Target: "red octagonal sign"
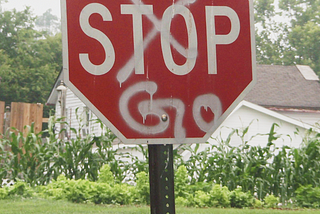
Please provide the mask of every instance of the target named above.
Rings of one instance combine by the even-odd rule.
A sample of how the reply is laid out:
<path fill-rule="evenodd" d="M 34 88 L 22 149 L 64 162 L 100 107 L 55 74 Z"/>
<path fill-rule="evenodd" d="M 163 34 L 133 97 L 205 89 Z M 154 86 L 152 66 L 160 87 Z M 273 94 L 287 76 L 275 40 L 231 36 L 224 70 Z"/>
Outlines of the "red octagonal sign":
<path fill-rule="evenodd" d="M 255 54 L 252 0 L 63 0 L 62 4 L 63 24 L 64 64 L 65 81 L 70 89 L 125 143 L 149 143 L 156 144 L 205 142 L 251 88 L 255 81 Z"/>

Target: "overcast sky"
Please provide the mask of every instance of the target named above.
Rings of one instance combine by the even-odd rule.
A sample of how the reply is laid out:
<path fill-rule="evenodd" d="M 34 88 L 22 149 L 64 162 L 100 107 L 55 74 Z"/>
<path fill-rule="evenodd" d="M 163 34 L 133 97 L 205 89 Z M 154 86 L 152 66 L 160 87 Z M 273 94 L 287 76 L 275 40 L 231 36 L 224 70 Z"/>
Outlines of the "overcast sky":
<path fill-rule="evenodd" d="M 14 8 L 15 8 L 19 11 L 23 10 L 26 6 L 30 6 L 33 13 L 38 16 L 41 15 L 49 9 L 52 9 L 52 14 L 58 16 L 56 17 L 60 18 L 60 0 L 8 0 L 8 2 L 2 4 L 2 9 L 5 10 L 10 10 Z"/>

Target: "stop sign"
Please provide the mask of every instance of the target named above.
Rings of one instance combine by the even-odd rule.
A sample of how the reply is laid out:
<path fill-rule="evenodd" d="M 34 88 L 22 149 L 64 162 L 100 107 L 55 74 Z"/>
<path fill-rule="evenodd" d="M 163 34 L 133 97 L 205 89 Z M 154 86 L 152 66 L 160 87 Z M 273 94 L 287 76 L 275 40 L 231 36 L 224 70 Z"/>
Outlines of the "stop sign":
<path fill-rule="evenodd" d="M 124 143 L 145 143 L 156 144 L 205 142 L 216 129 L 231 112 L 255 83 L 255 54 L 252 0 L 115 0 L 62 0 L 64 63 L 65 83 Z"/>

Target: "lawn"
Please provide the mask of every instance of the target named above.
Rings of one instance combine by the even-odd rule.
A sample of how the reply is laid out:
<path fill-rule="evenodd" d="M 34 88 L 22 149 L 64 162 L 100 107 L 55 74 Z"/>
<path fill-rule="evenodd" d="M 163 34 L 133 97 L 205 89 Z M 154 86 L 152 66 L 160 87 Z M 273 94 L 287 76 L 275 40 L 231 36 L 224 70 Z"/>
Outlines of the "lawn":
<path fill-rule="evenodd" d="M 14 200 L 0 200 L 0 213 L 3 214 L 89 214 L 93 213 L 104 214 L 150 214 L 150 208 L 146 206 L 115 206 L 84 204 L 76 204 L 64 201 L 58 201 L 39 199 L 29 199 L 25 200 L 18 199 Z M 320 210 L 283 210 L 261 209 L 212 209 L 182 208 L 178 207 L 176 210 L 176 214 L 307 214 L 320 214 Z"/>

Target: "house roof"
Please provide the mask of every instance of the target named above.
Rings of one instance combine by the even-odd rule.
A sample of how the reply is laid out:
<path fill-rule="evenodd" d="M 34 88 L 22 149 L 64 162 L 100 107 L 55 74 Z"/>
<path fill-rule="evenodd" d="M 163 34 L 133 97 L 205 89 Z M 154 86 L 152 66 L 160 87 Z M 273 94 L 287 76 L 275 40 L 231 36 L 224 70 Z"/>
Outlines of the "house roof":
<path fill-rule="evenodd" d="M 56 103 L 58 99 L 58 93 L 57 88 L 60 84 L 63 79 L 63 74 L 62 70 L 61 70 L 52 88 L 49 96 L 47 100 L 46 105 L 56 105 Z"/>
<path fill-rule="evenodd" d="M 257 65 L 257 82 L 254 87 L 244 99 L 244 100 L 266 107 L 286 108 L 297 109 L 311 109 L 320 110 L 320 85 L 319 80 L 310 67 L 306 66 L 291 66 L 269 65 Z"/>
<path fill-rule="evenodd" d="M 269 108 L 294 109 L 305 109 L 320 110 L 320 84 L 317 76 L 309 66 L 303 66 L 299 65 L 295 66 L 267 65 L 257 65 L 257 82 L 254 87 L 244 99 L 244 100 Z M 55 105 L 57 101 L 58 95 L 56 88 L 60 83 L 63 77 L 63 72 L 61 72 L 58 77 L 47 101 L 47 105 Z"/>
<path fill-rule="evenodd" d="M 316 128 L 313 126 L 308 124 L 290 117 L 284 115 L 279 113 L 263 107 L 259 105 L 254 104 L 244 100 L 239 103 L 239 104 L 233 111 L 230 115 L 231 115 L 243 106 L 262 113 L 271 117 L 276 118 L 280 120 L 296 126 L 300 128 L 307 129 Z"/>

